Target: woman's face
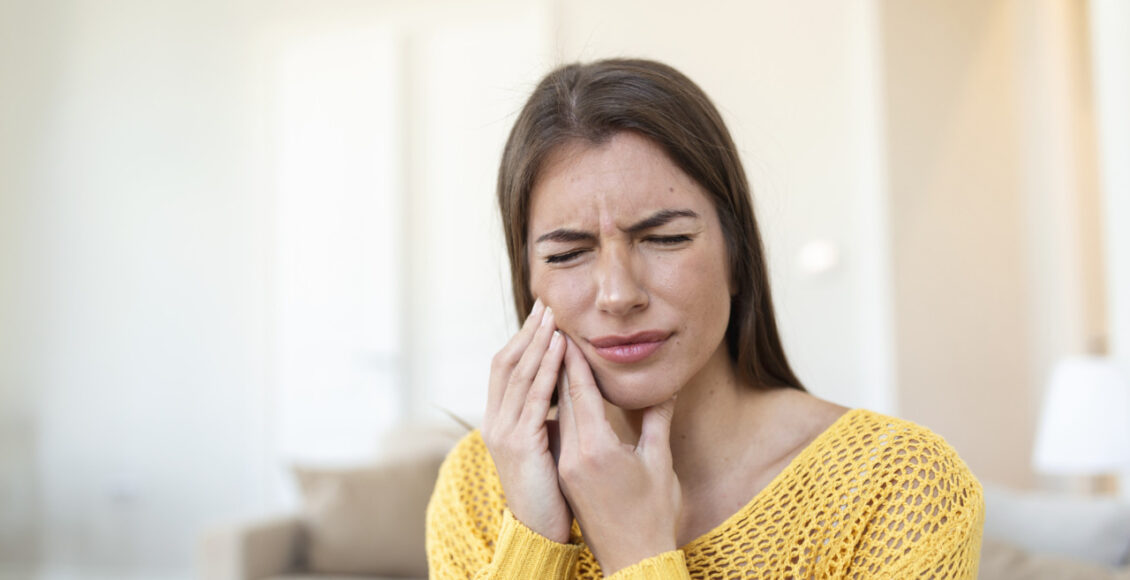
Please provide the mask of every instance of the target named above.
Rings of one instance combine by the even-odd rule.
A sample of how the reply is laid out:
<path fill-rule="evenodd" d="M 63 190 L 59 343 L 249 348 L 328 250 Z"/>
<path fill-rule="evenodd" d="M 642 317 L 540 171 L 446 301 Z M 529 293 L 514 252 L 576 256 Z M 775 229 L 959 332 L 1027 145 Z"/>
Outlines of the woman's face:
<path fill-rule="evenodd" d="M 575 341 L 590 364 L 604 397 L 619 408 L 639 409 L 665 401 L 707 369 L 731 365 L 723 342 L 729 317 L 732 288 L 723 234 L 714 206 L 703 189 L 675 165 L 657 145 L 635 133 L 622 132 L 600 146 L 578 143 L 563 147 L 550 156 L 532 191 L 528 237 L 531 290 L 553 309 L 557 326 Z"/>

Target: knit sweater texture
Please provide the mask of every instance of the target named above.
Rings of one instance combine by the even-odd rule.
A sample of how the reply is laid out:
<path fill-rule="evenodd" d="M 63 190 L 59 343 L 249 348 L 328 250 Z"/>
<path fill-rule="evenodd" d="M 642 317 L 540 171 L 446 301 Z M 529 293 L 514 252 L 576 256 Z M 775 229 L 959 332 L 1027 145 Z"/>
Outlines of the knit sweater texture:
<path fill-rule="evenodd" d="M 932 578 L 937 580 L 976 579 L 984 514 L 982 488 L 961 459 L 943 439 L 917 424 L 856 408 L 846 413 L 808 445 L 789 465 L 734 515 L 679 549 L 649 558 L 609 576 L 615 580 L 821 578 Z M 604 578 L 575 521 L 570 544 L 556 543 L 528 529 L 508 511 L 496 469 L 478 431 L 471 432 L 452 450 L 443 465 L 427 511 L 427 552 L 432 580 L 542 579 L 583 580 Z"/>

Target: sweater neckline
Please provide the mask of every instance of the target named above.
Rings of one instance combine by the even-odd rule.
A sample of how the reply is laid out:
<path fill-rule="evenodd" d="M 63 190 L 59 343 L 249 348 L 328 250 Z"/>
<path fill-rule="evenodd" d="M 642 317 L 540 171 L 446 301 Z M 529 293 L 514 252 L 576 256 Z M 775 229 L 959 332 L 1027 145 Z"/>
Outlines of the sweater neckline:
<path fill-rule="evenodd" d="M 752 514 L 755 506 L 772 493 L 775 488 L 779 487 L 787 476 L 796 470 L 823 446 L 824 441 L 836 434 L 849 419 L 849 417 L 866 411 L 864 409 L 854 408 L 843 413 L 831 424 L 818 435 L 798 454 L 760 490 L 738 510 L 713 528 L 684 544 L 679 549 L 687 553 L 697 548 L 726 529 L 732 527 L 740 520 Z"/>

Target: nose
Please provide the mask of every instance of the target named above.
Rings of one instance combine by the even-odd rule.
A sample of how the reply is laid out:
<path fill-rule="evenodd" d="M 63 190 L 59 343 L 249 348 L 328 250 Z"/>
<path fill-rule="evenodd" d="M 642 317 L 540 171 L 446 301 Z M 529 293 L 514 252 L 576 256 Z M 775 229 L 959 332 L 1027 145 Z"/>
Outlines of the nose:
<path fill-rule="evenodd" d="M 597 288 L 596 306 L 600 311 L 617 316 L 623 316 L 645 308 L 648 303 L 648 294 L 640 278 L 634 270 L 629 249 L 614 247 L 602 252 L 598 259 L 595 272 Z"/>

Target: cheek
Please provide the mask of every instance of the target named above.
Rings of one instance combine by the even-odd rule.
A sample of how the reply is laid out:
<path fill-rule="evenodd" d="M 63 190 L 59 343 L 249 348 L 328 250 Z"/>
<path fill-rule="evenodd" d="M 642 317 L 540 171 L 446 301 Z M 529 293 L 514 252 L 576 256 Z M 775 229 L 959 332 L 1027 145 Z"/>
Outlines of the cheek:
<path fill-rule="evenodd" d="M 541 298 L 544 304 L 553 309 L 557 327 L 566 333 L 572 335 L 580 314 L 584 311 L 586 303 L 590 302 L 590 294 L 591 283 L 582 275 L 582 269 L 540 272 L 531 273 L 531 290 L 536 298 Z"/>
<path fill-rule="evenodd" d="M 731 297 L 728 265 L 708 251 L 698 255 L 688 255 L 679 260 L 674 260 L 654 270 L 657 275 L 653 279 L 657 292 L 667 297 L 688 315 L 688 321 L 713 324 L 720 319 L 728 322 Z"/>
<path fill-rule="evenodd" d="M 694 259 L 690 259 L 676 255 L 659 255 L 652 257 L 648 265 L 647 277 L 649 289 L 655 294 L 661 296 L 667 295 L 672 296 L 685 297 L 688 286 L 693 286 L 691 282 L 697 274 L 688 276 L 688 272 L 700 271 Z"/>

